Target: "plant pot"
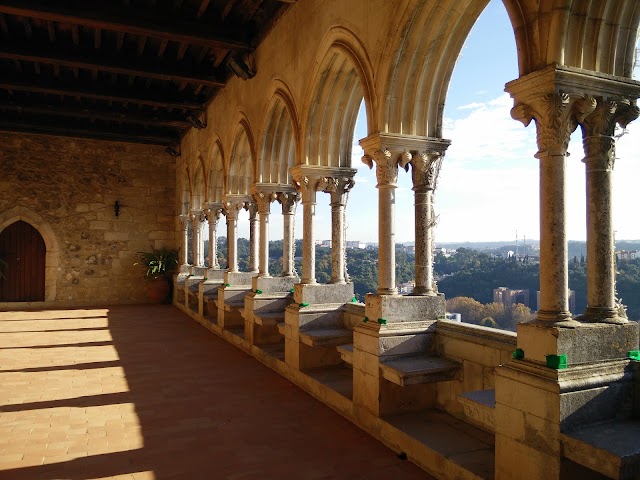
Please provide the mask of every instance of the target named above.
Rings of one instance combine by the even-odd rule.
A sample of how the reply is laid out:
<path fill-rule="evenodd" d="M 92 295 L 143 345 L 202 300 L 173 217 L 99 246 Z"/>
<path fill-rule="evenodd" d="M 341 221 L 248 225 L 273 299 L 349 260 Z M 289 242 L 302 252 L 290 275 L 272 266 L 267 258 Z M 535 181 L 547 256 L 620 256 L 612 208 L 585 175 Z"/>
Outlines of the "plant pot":
<path fill-rule="evenodd" d="M 169 279 L 165 277 L 159 277 L 152 280 L 147 280 L 147 295 L 149 299 L 152 303 L 165 303 L 169 296 L 170 292 L 170 288 Z"/>

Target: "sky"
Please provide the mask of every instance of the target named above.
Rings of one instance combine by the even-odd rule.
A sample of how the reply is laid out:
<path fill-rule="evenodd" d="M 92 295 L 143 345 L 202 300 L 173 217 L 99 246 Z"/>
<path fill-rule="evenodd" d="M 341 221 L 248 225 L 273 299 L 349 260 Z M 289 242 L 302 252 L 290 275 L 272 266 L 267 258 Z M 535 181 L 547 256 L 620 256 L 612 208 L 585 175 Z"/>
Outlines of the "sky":
<path fill-rule="evenodd" d="M 445 105 L 443 137 L 453 141 L 444 158 L 435 199 L 435 211 L 439 218 L 435 233 L 436 242 L 485 241 L 506 241 L 525 238 L 539 240 L 539 205 L 538 160 L 533 157 L 537 150 L 534 121 L 527 128 L 510 117 L 513 100 L 504 91 L 504 84 L 518 77 L 516 47 L 512 29 L 502 2 L 498 0 L 491 0 L 471 31 L 463 48 L 452 76 Z M 616 239 L 640 239 L 640 223 L 637 217 L 637 204 L 632 196 L 640 177 L 640 166 L 635 153 L 640 151 L 640 120 L 629 125 L 628 132 L 618 141 L 613 179 L 614 187 L 613 210 Z M 364 108 L 361 107 L 355 127 L 352 166 L 358 170 L 347 206 L 347 240 L 377 242 L 377 195 L 375 169 L 370 171 L 361 161 L 362 151 L 357 141 L 367 136 Z M 570 240 L 586 240 L 585 173 L 580 128 L 571 137 L 567 162 L 567 233 Z M 396 243 L 414 241 L 414 213 L 411 174 L 400 170 L 396 198 Z M 318 204 L 316 208 L 316 239 L 330 239 L 331 222 L 328 195 L 318 194 Z M 282 238 L 282 215 L 272 214 L 270 222 L 270 239 Z M 302 207 L 298 206 L 296 218 L 296 238 L 302 238 Z M 248 237 L 248 222 L 240 222 L 240 237 Z M 640 67 L 634 71 L 634 78 L 640 79 Z M 273 203 L 272 212 L 279 213 L 279 205 Z"/>

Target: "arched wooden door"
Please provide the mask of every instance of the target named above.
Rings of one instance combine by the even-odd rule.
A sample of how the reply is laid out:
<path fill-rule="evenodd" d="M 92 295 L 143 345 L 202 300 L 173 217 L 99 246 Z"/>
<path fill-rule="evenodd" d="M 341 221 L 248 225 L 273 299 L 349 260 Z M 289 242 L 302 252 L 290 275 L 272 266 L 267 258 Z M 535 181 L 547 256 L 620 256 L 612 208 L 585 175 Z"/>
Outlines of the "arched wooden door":
<path fill-rule="evenodd" d="M 14 302 L 45 301 L 45 264 L 46 248 L 44 240 L 38 231 L 29 224 L 23 221 L 17 221 L 0 232 L 0 256 L 7 264 L 4 271 L 4 279 L 0 279 L 0 302 Z"/>

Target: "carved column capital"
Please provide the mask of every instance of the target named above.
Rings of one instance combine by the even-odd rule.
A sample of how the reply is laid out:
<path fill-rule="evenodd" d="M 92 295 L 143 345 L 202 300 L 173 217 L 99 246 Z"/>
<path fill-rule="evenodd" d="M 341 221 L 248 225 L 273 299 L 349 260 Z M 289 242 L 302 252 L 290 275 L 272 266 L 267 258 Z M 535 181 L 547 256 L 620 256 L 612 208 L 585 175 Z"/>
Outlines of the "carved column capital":
<path fill-rule="evenodd" d="M 408 151 L 396 152 L 384 148 L 382 149 L 375 149 L 370 152 L 366 152 L 361 161 L 366 164 L 371 169 L 374 163 L 376 164 L 376 175 L 378 184 L 377 187 L 395 187 L 397 182 L 398 172 L 398 165 L 405 169 L 411 160 L 411 155 Z"/>
<path fill-rule="evenodd" d="M 253 196 L 256 205 L 259 213 L 261 214 L 270 213 L 270 204 L 277 199 L 277 193 L 269 192 L 257 191 Z"/>
<path fill-rule="evenodd" d="M 318 183 L 318 191 L 322 191 L 331 195 L 331 205 L 345 205 L 345 196 L 353 187 L 355 183 L 352 177 L 348 176 L 342 177 L 322 177 Z"/>
<path fill-rule="evenodd" d="M 214 208 L 206 208 L 204 211 L 204 215 L 205 215 L 208 222 L 208 223 L 216 225 L 223 213 L 223 210 L 221 206 L 220 207 Z"/>
<path fill-rule="evenodd" d="M 568 145 L 571 133 L 575 130 L 579 123 L 596 108 L 596 99 L 590 96 L 571 95 L 562 92 L 558 93 L 546 93 L 526 103 L 518 103 L 511 109 L 511 117 L 521 122 L 527 127 L 533 118 L 537 127 L 537 142 L 539 150 L 535 157 L 548 156 L 563 156 L 567 154 Z"/>
<path fill-rule="evenodd" d="M 295 177 L 292 181 L 293 185 L 301 194 L 302 203 L 315 203 L 316 195 L 318 188 L 318 184 L 321 178 L 317 176 L 305 175 L 301 175 L 303 176 Z"/>
<path fill-rule="evenodd" d="M 205 219 L 205 215 L 203 211 L 194 209 L 189 212 L 189 218 L 193 224 L 200 223 L 204 221 Z"/>
<path fill-rule="evenodd" d="M 581 122 L 583 137 L 583 145 L 587 156 L 583 159 L 589 170 L 600 170 L 609 171 L 613 170 L 615 159 L 615 140 L 614 135 L 616 124 L 624 128 L 632 121 L 639 117 L 640 111 L 636 105 L 628 101 L 605 100 L 600 96 L 597 100 L 597 108 Z"/>
<path fill-rule="evenodd" d="M 444 157 L 442 152 L 436 151 L 429 151 L 421 153 L 414 152 L 410 164 L 412 168 L 412 178 L 414 191 L 424 191 L 428 190 L 435 191 L 437 187 L 437 183 L 442 163 Z"/>
<path fill-rule="evenodd" d="M 294 214 L 296 205 L 300 201 L 301 193 L 297 192 L 281 192 L 277 194 L 277 201 L 281 204 L 282 208 L 282 215 L 290 214 Z"/>
<path fill-rule="evenodd" d="M 224 213 L 228 220 L 237 220 L 239 211 L 246 207 L 246 201 L 223 201 L 223 207 Z"/>

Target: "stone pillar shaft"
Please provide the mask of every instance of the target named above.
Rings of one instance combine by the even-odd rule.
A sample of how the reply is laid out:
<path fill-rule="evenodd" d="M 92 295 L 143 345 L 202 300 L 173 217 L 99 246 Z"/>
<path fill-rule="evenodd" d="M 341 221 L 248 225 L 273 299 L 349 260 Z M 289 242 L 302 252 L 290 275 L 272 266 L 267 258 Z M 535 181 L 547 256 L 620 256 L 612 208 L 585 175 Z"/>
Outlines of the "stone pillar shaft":
<path fill-rule="evenodd" d="M 248 205 L 249 214 L 250 229 L 249 248 L 250 246 L 249 258 L 249 272 L 258 272 L 259 250 L 259 221 L 257 213 L 257 207 L 253 202 Z"/>
<path fill-rule="evenodd" d="M 237 210 L 232 207 L 227 212 L 227 267 L 229 272 L 238 272 L 237 242 Z"/>
<path fill-rule="evenodd" d="M 339 200 L 331 203 L 332 227 L 332 237 L 331 260 L 332 273 L 330 283 L 345 283 L 345 258 L 344 251 L 345 247 L 344 228 L 345 207 L 344 200 Z"/>
<path fill-rule="evenodd" d="M 276 198 L 276 194 L 258 191 L 254 196 L 258 210 L 260 226 L 259 271 L 259 276 L 264 277 L 269 277 L 269 227 L 270 207 L 271 201 Z"/>
<path fill-rule="evenodd" d="M 414 196 L 415 200 L 415 282 L 414 295 L 433 295 L 437 294 L 435 287 L 433 271 L 433 231 L 435 224 L 435 220 L 433 204 L 433 198 L 442 162 L 444 149 L 450 144 L 447 140 L 437 139 L 439 150 L 420 154 L 414 154 L 411 161 Z"/>
<path fill-rule="evenodd" d="M 220 267 L 217 256 L 217 232 L 218 222 L 221 214 L 221 210 L 218 206 L 217 208 L 207 208 L 206 212 L 209 230 L 208 259 L 209 268 L 219 269 Z"/>
<path fill-rule="evenodd" d="M 538 318 L 543 319 L 550 319 L 555 320 L 570 317 L 568 298 L 568 252 L 566 232 L 566 180 L 565 176 L 566 164 L 565 155 L 544 155 L 538 154 L 540 161 L 540 305 L 538 305 Z"/>
<path fill-rule="evenodd" d="M 193 210 L 190 215 L 192 230 L 192 258 L 193 266 L 200 267 L 202 266 L 201 258 L 202 260 L 201 242 L 202 232 L 201 211 Z"/>
<path fill-rule="evenodd" d="M 303 217 L 303 255 L 302 276 L 301 283 L 306 284 L 317 284 L 315 276 L 315 218 L 316 196 L 315 188 L 311 188 L 308 186 L 304 186 L 302 193 Z"/>
<path fill-rule="evenodd" d="M 299 193 L 283 192 L 278 195 L 278 201 L 282 204 L 283 224 L 283 255 L 282 276 L 289 277 L 294 276 L 294 219 L 296 206 L 299 199 Z"/>
<path fill-rule="evenodd" d="M 188 239 L 189 223 L 189 219 L 188 215 L 181 215 L 182 231 L 182 242 L 181 261 L 181 265 L 188 265 L 188 255 L 189 243 Z"/>

